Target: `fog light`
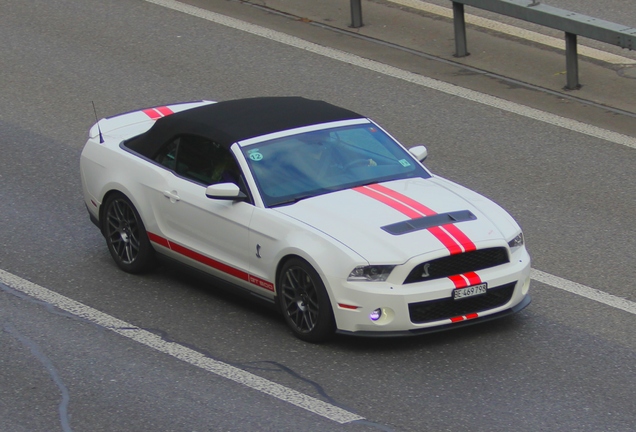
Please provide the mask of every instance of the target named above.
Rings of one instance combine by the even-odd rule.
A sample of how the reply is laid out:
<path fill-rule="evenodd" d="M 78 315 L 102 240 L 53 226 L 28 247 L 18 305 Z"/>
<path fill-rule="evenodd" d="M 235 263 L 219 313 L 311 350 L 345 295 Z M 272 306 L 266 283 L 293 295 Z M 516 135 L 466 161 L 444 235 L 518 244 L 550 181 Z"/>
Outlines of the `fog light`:
<path fill-rule="evenodd" d="M 370 313 L 369 317 L 372 321 L 376 321 L 380 319 L 382 315 L 382 310 L 383 309 L 380 308 L 376 309 Z"/>

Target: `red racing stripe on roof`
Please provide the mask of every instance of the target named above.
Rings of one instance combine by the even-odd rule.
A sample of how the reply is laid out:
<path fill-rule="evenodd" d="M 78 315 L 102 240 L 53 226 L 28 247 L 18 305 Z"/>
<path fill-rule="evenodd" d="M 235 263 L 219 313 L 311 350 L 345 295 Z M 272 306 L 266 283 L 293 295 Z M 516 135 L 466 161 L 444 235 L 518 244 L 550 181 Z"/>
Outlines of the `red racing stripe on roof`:
<path fill-rule="evenodd" d="M 167 116 L 174 113 L 169 107 L 165 106 L 160 106 L 158 107 L 150 108 L 142 110 L 142 112 L 146 114 L 150 119 L 155 120 L 159 119 L 159 118 Z"/>
<path fill-rule="evenodd" d="M 173 114 L 173 112 L 169 107 L 165 106 L 159 106 L 161 107 L 156 107 L 155 110 L 156 110 L 163 116 L 167 116 L 171 114 Z"/>
<path fill-rule="evenodd" d="M 150 119 L 155 120 L 163 116 L 157 111 L 154 108 L 144 109 L 143 111 Z"/>

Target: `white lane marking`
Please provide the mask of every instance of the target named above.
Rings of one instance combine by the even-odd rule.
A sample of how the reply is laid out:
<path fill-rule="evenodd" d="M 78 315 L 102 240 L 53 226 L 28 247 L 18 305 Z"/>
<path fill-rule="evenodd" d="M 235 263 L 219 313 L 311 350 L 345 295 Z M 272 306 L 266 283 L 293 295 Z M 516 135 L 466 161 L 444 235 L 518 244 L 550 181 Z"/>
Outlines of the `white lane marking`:
<path fill-rule="evenodd" d="M 498 98 L 393 67 L 376 61 L 370 60 L 342 51 L 312 43 L 293 36 L 242 21 L 203 9 L 177 2 L 173 0 L 144 0 L 144 1 L 178 11 L 222 25 L 314 53 L 329 58 L 356 66 L 421 86 L 526 117 L 610 142 L 636 149 L 636 138 L 542 111 Z"/>
<path fill-rule="evenodd" d="M 636 303 L 626 299 L 612 295 L 596 289 L 577 283 L 564 279 L 532 268 L 531 273 L 531 279 L 551 286 L 604 304 L 636 315 Z"/>
<path fill-rule="evenodd" d="M 492 30 L 503 34 L 507 34 L 512 36 L 558 49 L 565 50 L 565 38 L 561 39 L 549 36 L 492 20 L 468 14 L 465 14 L 465 21 L 470 24 Z M 636 60 L 617 55 L 582 45 L 578 44 L 577 50 L 579 55 L 617 65 L 631 65 L 636 64 Z M 448 18 L 453 18 L 452 9 L 434 4 L 427 3 L 421 0 L 387 0 L 390 2 L 397 4 Z"/>
<path fill-rule="evenodd" d="M 110 330 L 144 345 L 200 368 L 271 396 L 341 424 L 365 419 L 363 417 L 338 407 L 227 364 L 210 358 L 198 352 L 173 342 L 168 342 L 154 334 L 102 312 L 66 297 L 0 269 L 0 282 L 11 288 Z"/>

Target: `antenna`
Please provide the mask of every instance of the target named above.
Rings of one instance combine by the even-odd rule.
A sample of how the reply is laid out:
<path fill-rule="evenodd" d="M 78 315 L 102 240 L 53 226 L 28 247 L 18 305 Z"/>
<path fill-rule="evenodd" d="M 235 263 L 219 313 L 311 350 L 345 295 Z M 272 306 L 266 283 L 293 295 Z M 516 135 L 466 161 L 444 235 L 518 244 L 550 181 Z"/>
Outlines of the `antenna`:
<path fill-rule="evenodd" d="M 95 105 L 93 101 L 91 101 L 93 108 L 95 116 L 96 122 L 98 128 L 100 143 L 104 143 L 104 140 L 99 123 L 98 117 L 96 111 Z"/>

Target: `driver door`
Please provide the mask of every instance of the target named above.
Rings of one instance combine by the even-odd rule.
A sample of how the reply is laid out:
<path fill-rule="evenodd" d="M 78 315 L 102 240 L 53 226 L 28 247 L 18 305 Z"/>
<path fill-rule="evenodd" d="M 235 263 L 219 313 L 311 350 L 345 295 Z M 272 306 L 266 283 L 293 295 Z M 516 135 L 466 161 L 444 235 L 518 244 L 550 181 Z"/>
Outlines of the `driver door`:
<path fill-rule="evenodd" d="M 214 275 L 253 290 L 255 286 L 248 283 L 247 271 L 249 267 L 248 240 L 248 230 L 254 207 L 249 202 L 217 199 L 209 199 L 204 192 L 209 184 L 237 181 L 239 170 L 230 152 L 211 141 L 199 137 L 183 135 L 166 144 L 155 158 L 155 161 L 172 171 L 164 176 L 165 183 L 153 195 L 153 207 L 159 228 L 169 245 L 168 254 L 181 261 Z"/>

